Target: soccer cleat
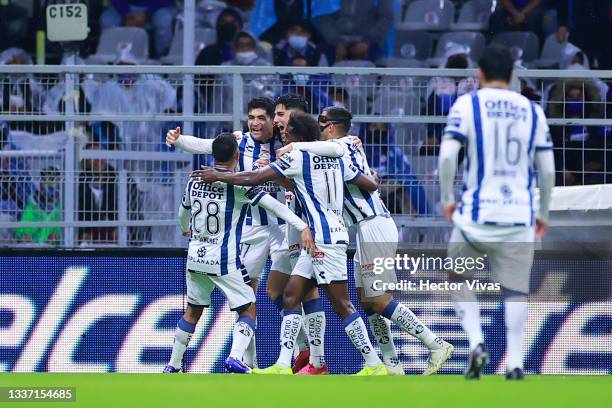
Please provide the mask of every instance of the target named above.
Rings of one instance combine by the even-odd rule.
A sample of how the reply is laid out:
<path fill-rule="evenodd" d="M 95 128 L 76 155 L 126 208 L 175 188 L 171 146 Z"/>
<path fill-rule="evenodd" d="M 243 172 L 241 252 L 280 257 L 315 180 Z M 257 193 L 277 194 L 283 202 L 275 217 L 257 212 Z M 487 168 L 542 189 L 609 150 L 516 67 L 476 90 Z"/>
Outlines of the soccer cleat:
<path fill-rule="evenodd" d="M 366 366 L 360 371 L 357 373 L 353 375 L 355 376 L 387 376 L 388 374 L 387 370 L 384 364 L 385 363 L 380 363 L 380 364 L 374 367 Z"/>
<path fill-rule="evenodd" d="M 507 371 L 505 375 L 506 380 L 522 380 L 525 378 L 525 374 L 521 368 L 517 367 L 510 371 Z"/>
<path fill-rule="evenodd" d="M 322 368 L 318 368 L 313 365 L 309 363 L 296 373 L 298 375 L 329 375 L 329 371 L 327 366 L 325 363 Z"/>
<path fill-rule="evenodd" d="M 232 357 L 228 357 L 224 363 L 224 367 L 226 371 L 230 373 L 243 374 L 250 374 L 252 369 L 245 364 L 240 360 Z"/>
<path fill-rule="evenodd" d="M 454 348 L 451 344 L 445 341 L 442 341 L 442 347 L 438 349 L 430 351 L 428 361 L 428 365 L 427 369 L 423 373 L 423 375 L 428 376 L 436 373 L 442 366 L 444 362 L 448 360 L 451 356 L 453 352 Z"/>
<path fill-rule="evenodd" d="M 162 373 L 178 373 L 183 371 L 182 368 L 175 368 L 171 365 L 167 364 L 169 365 L 166 365 Z"/>
<path fill-rule="evenodd" d="M 481 372 L 486 365 L 489 361 L 489 353 L 486 347 L 483 343 L 479 343 L 476 347 L 470 354 L 469 359 L 469 363 L 468 367 L 464 373 L 464 377 L 469 380 L 470 379 L 480 379 Z"/>
<path fill-rule="evenodd" d="M 272 375 L 292 375 L 293 373 L 291 368 L 289 367 L 280 367 L 277 362 L 275 364 L 271 366 L 264 369 L 254 369 L 252 370 L 253 374 Z"/>
<path fill-rule="evenodd" d="M 388 375 L 391 376 L 398 376 L 405 375 L 401 362 L 397 359 L 392 359 L 394 360 L 385 362 L 385 366 L 387 370 Z"/>
<path fill-rule="evenodd" d="M 292 372 L 295 374 L 299 372 L 302 368 L 306 367 L 309 363 L 310 354 L 310 350 L 309 349 L 301 351 L 296 357 L 292 368 Z"/>

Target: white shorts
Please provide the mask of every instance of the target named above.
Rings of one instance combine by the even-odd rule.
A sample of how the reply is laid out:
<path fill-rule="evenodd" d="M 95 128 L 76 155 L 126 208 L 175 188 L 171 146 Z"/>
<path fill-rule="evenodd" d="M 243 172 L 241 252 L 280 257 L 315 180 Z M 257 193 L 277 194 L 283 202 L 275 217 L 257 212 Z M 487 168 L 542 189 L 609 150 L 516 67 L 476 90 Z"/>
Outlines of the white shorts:
<path fill-rule="evenodd" d="M 256 302 L 255 295 L 250 285 L 250 280 L 245 269 L 240 270 L 234 269 L 225 275 L 217 276 L 189 270 L 186 273 L 186 280 L 188 303 L 198 306 L 208 307 L 211 303 L 211 294 L 215 286 L 219 288 L 229 302 L 231 311 Z"/>
<path fill-rule="evenodd" d="M 292 272 L 295 267 L 299 258 L 301 251 L 302 247 L 301 240 L 301 233 L 291 226 L 287 226 L 286 230 L 287 230 L 284 246 L 286 248 L 288 248 L 288 254 L 291 270 Z"/>
<path fill-rule="evenodd" d="M 315 279 L 318 285 L 347 282 L 347 274 L 346 263 L 347 259 L 346 252 L 347 246 L 342 244 L 316 244 L 318 251 L 313 259 L 304 249 L 300 254 L 292 274 L 301 276 L 307 279 Z"/>
<path fill-rule="evenodd" d="M 288 252 L 283 245 L 286 225 L 271 224 L 266 226 L 244 226 L 240 249 L 241 249 L 241 261 L 247 270 L 251 279 L 260 278 L 265 268 L 266 262 L 270 256 L 272 260 L 272 265 L 271 270 L 276 270 L 285 273 L 290 274 L 291 269 Z"/>
<path fill-rule="evenodd" d="M 375 273 L 374 269 L 375 259 L 390 258 L 394 258 L 397 250 L 399 236 L 396 224 L 391 217 L 377 216 L 376 217 L 360 222 L 357 227 L 356 242 L 356 251 L 354 259 L 354 275 L 356 287 L 364 288 L 365 297 L 374 297 L 383 295 L 386 291 L 374 289 L 374 282 L 379 281 L 386 283 L 397 283 L 397 278 L 395 268 L 386 268 L 381 272 Z"/>
<path fill-rule="evenodd" d="M 526 294 L 529 294 L 530 277 L 534 254 L 534 240 L 535 232 L 533 227 L 509 228 L 504 241 L 498 241 L 494 242 L 478 240 L 478 238 L 457 227 L 452 230 L 448 251 L 448 256 L 453 258 L 464 257 L 476 258 L 486 256 L 489 262 L 492 283 L 499 283 L 501 287 Z M 491 226 L 482 227 L 496 228 L 503 233 L 503 228 Z M 464 274 L 466 278 L 470 276 L 469 272 Z"/>

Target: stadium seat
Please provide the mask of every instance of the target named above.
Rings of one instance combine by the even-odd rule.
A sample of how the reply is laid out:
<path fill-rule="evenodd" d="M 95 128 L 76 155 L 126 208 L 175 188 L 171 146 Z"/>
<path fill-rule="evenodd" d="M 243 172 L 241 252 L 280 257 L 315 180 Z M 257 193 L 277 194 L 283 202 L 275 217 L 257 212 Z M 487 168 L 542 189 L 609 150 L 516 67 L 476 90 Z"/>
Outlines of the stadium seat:
<path fill-rule="evenodd" d="M 385 90 L 384 89 L 376 94 L 372 106 L 372 115 L 393 116 L 416 115 L 420 114 L 420 100 L 416 94 L 409 92 L 404 92 Z"/>
<path fill-rule="evenodd" d="M 463 4 L 457 21 L 451 24 L 451 29 L 457 31 L 483 31 L 488 29 L 490 16 L 491 16 L 492 12 L 491 0 L 471 0 Z"/>
<path fill-rule="evenodd" d="M 560 43 L 557 41 L 556 32 L 548 36 L 545 41 L 543 47 L 540 57 L 532 62 L 532 65 L 538 68 L 558 68 L 560 64 L 565 47 L 567 43 Z"/>
<path fill-rule="evenodd" d="M 162 63 L 170 65 L 182 65 L 183 49 L 183 29 L 178 27 L 175 31 L 168 55 L 160 59 Z M 216 30 L 209 28 L 195 28 L 194 53 L 194 58 L 198 56 L 199 51 L 207 45 L 214 43 L 216 40 Z"/>
<path fill-rule="evenodd" d="M 536 34 L 532 32 L 502 32 L 497 34 L 492 38 L 491 43 L 497 43 L 502 44 L 512 49 L 514 54 L 520 54 L 520 59 L 525 62 L 530 62 L 536 59 L 539 54 L 539 40 Z"/>
<path fill-rule="evenodd" d="M 117 48 L 120 43 L 131 43 L 132 47 L 130 51 L 133 55 L 142 61 L 148 60 L 149 54 L 149 40 L 147 32 L 143 28 L 133 27 L 115 27 L 103 30 L 101 34 L 96 53 L 90 57 L 90 61 L 101 63 L 112 63 L 117 57 Z"/>
<path fill-rule="evenodd" d="M 439 65 L 442 61 L 446 52 L 447 48 L 450 44 L 457 44 L 465 46 L 470 49 L 470 56 L 473 61 L 478 61 L 484 51 L 486 44 L 486 40 L 483 34 L 478 32 L 468 32 L 448 32 L 442 35 L 437 44 L 436 50 L 434 58 L 428 60 L 430 65 Z"/>
<path fill-rule="evenodd" d="M 449 30 L 454 19 L 455 11 L 454 4 L 449 0 L 442 0 L 438 1 L 428 0 L 417 0 L 409 4 L 403 20 L 396 28 L 400 30 L 419 30 L 442 31 Z"/>
<path fill-rule="evenodd" d="M 413 58 L 419 60 L 425 60 L 431 56 L 433 48 L 433 35 L 425 31 L 411 31 L 395 30 L 394 47 L 394 57 L 399 58 Z"/>

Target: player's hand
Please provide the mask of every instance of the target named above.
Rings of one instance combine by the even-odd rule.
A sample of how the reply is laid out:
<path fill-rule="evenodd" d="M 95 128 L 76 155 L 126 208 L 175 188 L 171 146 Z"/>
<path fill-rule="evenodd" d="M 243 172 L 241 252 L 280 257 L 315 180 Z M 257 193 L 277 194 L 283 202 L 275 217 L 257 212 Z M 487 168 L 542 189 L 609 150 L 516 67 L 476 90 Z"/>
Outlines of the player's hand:
<path fill-rule="evenodd" d="M 206 183 L 212 183 L 218 180 L 218 172 L 214 169 L 206 166 L 202 166 L 201 170 L 197 170 L 192 172 L 190 176 Z"/>
<path fill-rule="evenodd" d="M 361 148 L 363 144 L 360 138 L 356 136 L 353 137 L 353 141 L 352 143 L 355 148 L 359 149 Z"/>
<path fill-rule="evenodd" d="M 255 161 L 255 167 L 260 168 L 262 168 L 270 164 L 270 160 L 265 158 L 260 158 Z"/>
<path fill-rule="evenodd" d="M 303 245 L 304 249 L 306 250 L 309 255 L 314 256 L 314 255 L 317 250 L 317 249 L 314 242 L 312 238 L 312 235 L 309 227 L 308 227 L 301 231 L 301 238 Z"/>
<path fill-rule="evenodd" d="M 289 152 L 293 151 L 293 147 L 292 143 L 290 143 L 276 150 L 276 157 L 279 158 L 285 154 L 289 153 Z"/>
<path fill-rule="evenodd" d="M 182 236 L 185 237 L 190 238 L 191 236 L 191 231 L 184 231 L 186 232 L 182 232 Z"/>
<path fill-rule="evenodd" d="M 381 178 L 379 174 L 375 170 L 371 169 L 370 169 L 371 175 L 377 184 L 380 184 Z"/>
<path fill-rule="evenodd" d="M 452 222 L 452 216 L 457 207 L 457 204 L 458 203 L 454 202 L 450 204 L 443 207 L 443 216 L 448 222 Z"/>
<path fill-rule="evenodd" d="M 175 144 L 178 140 L 181 134 L 180 131 L 180 127 L 176 127 L 176 129 L 172 129 L 167 132 L 166 139 L 166 144 L 169 148 L 170 147 Z"/>
<path fill-rule="evenodd" d="M 239 141 L 242 139 L 243 135 L 242 131 L 238 130 L 237 130 L 233 132 L 232 133 L 238 142 Z"/>
<path fill-rule="evenodd" d="M 536 239 L 540 240 L 541 239 L 546 235 L 548 227 L 547 223 L 539 219 L 536 219 L 536 228 L 535 235 Z"/>

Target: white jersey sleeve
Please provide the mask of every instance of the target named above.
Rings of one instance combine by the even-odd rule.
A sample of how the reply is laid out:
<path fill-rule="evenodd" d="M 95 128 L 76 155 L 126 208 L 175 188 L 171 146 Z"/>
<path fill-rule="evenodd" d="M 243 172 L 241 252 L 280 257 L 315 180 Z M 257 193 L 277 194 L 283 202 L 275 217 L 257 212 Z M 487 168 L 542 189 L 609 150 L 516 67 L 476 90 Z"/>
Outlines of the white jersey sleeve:
<path fill-rule="evenodd" d="M 288 178 L 292 178 L 301 174 L 302 170 L 303 157 L 301 151 L 297 150 L 294 150 L 289 153 L 284 155 L 278 159 L 274 162 L 270 164 L 270 167 L 280 176 Z"/>
<path fill-rule="evenodd" d="M 534 139 L 535 147 L 535 151 L 553 150 L 553 144 L 548 123 L 547 123 L 545 114 L 543 110 L 540 105 L 534 104 L 533 103 L 533 107 L 537 116 L 537 121 L 535 134 Z"/>
<path fill-rule="evenodd" d="M 194 136 L 184 135 L 180 135 L 176 142 L 176 147 L 189 153 L 196 154 L 212 154 L 212 144 L 214 139 L 204 139 L 198 138 Z"/>
<path fill-rule="evenodd" d="M 458 98 L 452 107 L 448 115 L 447 124 L 444 130 L 444 138 L 452 138 L 457 140 L 463 144 L 467 143 L 467 139 L 472 127 L 471 119 L 473 116 L 473 109 L 470 97 L 470 95 L 463 95 L 462 97 Z"/>
<path fill-rule="evenodd" d="M 307 151 L 316 155 L 328 157 L 341 157 L 344 153 L 344 149 L 340 143 L 334 140 L 328 141 L 302 142 L 296 142 L 292 143 L 293 147 L 293 150 L 300 150 Z"/>
<path fill-rule="evenodd" d="M 349 158 L 345 154 L 340 160 L 341 165 L 343 170 L 343 177 L 345 182 L 349 183 L 357 179 L 363 173 L 353 164 Z"/>

